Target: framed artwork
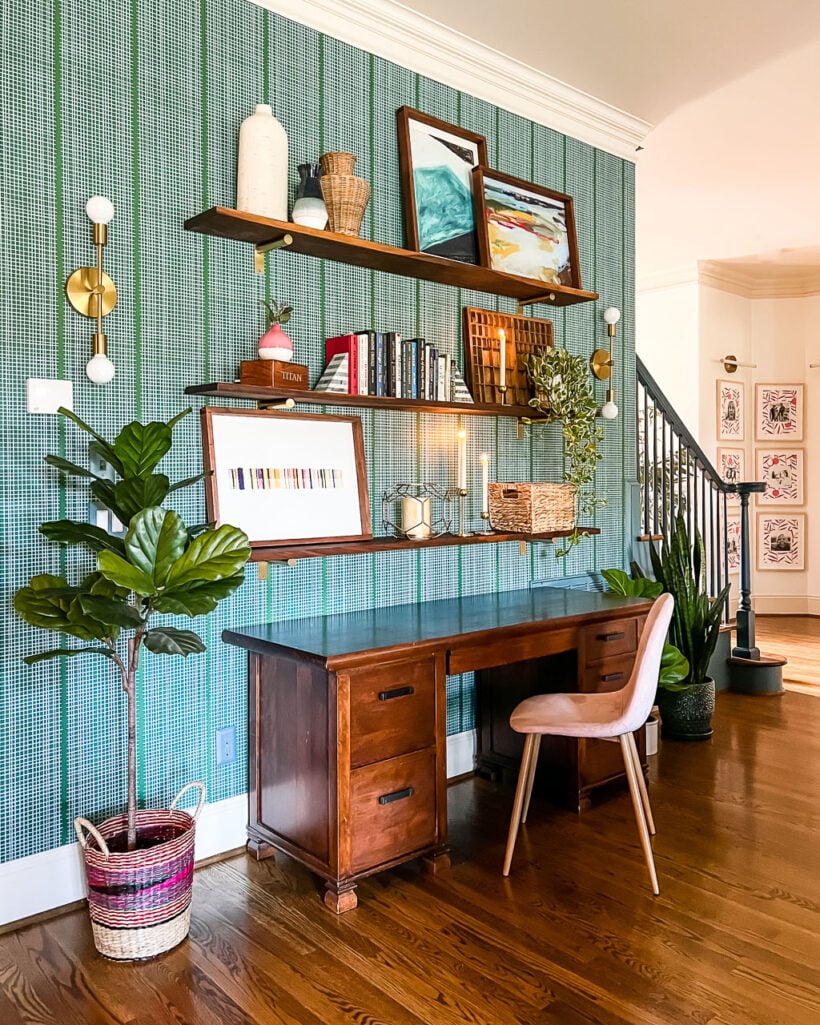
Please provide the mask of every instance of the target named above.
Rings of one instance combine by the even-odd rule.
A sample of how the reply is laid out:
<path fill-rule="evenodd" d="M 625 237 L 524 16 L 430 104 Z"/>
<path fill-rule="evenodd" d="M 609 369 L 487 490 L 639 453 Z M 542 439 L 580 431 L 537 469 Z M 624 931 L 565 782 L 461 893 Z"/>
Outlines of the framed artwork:
<path fill-rule="evenodd" d="M 805 566 L 805 514 L 787 514 L 757 513 L 757 565 L 759 570 L 803 570 Z"/>
<path fill-rule="evenodd" d="M 482 167 L 473 169 L 473 191 L 480 258 L 482 265 L 497 271 L 540 282 L 581 288 L 581 280 L 573 204 L 570 196 Z"/>
<path fill-rule="evenodd" d="M 756 384 L 756 438 L 762 441 L 788 439 L 794 441 L 803 440 L 803 384 Z"/>
<path fill-rule="evenodd" d="M 205 470 L 213 471 L 206 479 L 206 499 L 208 520 L 233 524 L 247 533 L 252 547 L 265 547 L 299 542 L 357 540 L 372 536 L 361 421 L 358 417 L 343 417 L 208 407 L 201 410 Z"/>
<path fill-rule="evenodd" d="M 409 249 L 471 264 L 479 264 L 479 257 L 472 190 L 472 169 L 481 164 L 487 164 L 487 145 L 484 137 L 408 107 L 397 109 L 398 147 L 406 242 Z"/>
<path fill-rule="evenodd" d="M 745 401 L 745 391 L 743 382 L 723 380 L 717 380 L 717 437 L 719 441 L 744 441 Z"/>
<path fill-rule="evenodd" d="M 718 447 L 717 453 L 718 464 L 717 468 L 721 479 L 730 484 L 737 484 L 745 479 L 745 453 L 743 449 L 727 448 Z M 730 493 L 727 497 L 727 501 L 735 503 L 739 502 L 739 495 Z"/>
<path fill-rule="evenodd" d="M 756 453 L 756 479 L 766 481 L 766 493 L 757 495 L 758 505 L 774 506 L 803 505 L 803 449 L 783 447 L 781 448 L 757 448 Z"/>
<path fill-rule="evenodd" d="M 727 516 L 726 526 L 727 538 L 727 557 L 728 571 L 730 574 L 739 572 L 740 566 L 741 538 L 741 523 L 739 515 Z"/>

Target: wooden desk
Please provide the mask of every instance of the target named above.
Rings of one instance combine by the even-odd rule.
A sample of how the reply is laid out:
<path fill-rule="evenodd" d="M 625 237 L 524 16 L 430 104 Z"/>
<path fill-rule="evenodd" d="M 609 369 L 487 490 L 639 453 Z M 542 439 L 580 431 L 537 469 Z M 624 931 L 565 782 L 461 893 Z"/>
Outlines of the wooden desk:
<path fill-rule="evenodd" d="M 223 640 L 249 650 L 249 848 L 259 857 L 270 856 L 275 848 L 290 854 L 326 880 L 324 901 L 338 913 L 355 907 L 357 880 L 420 855 L 433 867 L 447 865 L 445 676 L 478 669 L 480 690 L 493 685 L 492 674 L 509 665 L 515 681 L 528 677 L 530 691 L 618 689 L 628 678 L 638 638 L 651 602 L 552 587 L 388 607 L 347 614 L 262 625 L 223 633 Z M 591 741 L 571 741 L 578 786 L 589 788 L 618 774 L 609 767 L 600 780 L 589 769 Z M 544 680 L 545 659 L 567 652 L 562 671 Z M 618 752 L 617 746 L 597 741 L 598 746 Z"/>

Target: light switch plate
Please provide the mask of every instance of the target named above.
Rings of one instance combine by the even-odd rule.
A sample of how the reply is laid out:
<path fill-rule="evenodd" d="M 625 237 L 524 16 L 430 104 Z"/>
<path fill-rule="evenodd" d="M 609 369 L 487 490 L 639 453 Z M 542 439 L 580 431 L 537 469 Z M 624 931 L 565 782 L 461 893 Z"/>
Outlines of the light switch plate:
<path fill-rule="evenodd" d="M 26 384 L 26 404 L 27 412 L 37 414 L 56 414 L 61 406 L 73 412 L 73 384 L 70 380 L 28 378 Z"/>

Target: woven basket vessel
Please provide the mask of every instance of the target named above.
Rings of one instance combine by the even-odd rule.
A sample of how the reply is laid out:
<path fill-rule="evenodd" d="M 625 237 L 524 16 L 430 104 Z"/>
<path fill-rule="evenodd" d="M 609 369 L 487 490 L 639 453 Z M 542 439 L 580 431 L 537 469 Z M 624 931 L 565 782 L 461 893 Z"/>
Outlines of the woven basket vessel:
<path fill-rule="evenodd" d="M 134 960 L 151 958 L 179 944 L 188 935 L 194 861 L 195 822 L 204 802 L 205 787 L 200 783 L 192 783 L 183 788 L 168 809 L 137 811 L 138 836 L 152 835 L 158 841 L 153 846 L 133 851 L 111 851 L 109 842 L 127 832 L 127 814 L 112 817 L 96 828 L 83 818 L 75 819 L 75 827 L 82 849 L 88 888 L 88 900 L 95 946 L 106 957 L 116 960 Z M 193 815 L 174 807 L 182 795 L 192 787 L 200 789 L 200 800 Z"/>
<path fill-rule="evenodd" d="M 490 523 L 493 529 L 506 532 L 537 533 L 571 530 L 575 527 L 576 503 L 576 485 L 563 483 L 490 483 L 488 487 Z"/>
<path fill-rule="evenodd" d="M 370 198 L 370 184 L 363 179 L 348 175 L 323 175 L 320 180 L 324 201 L 328 212 L 329 228 L 331 232 L 353 236 L 358 236 L 365 211 Z"/>
<path fill-rule="evenodd" d="M 354 173 L 354 167 L 357 159 L 354 154 L 343 152 L 330 152 L 323 154 L 320 158 L 320 166 L 322 175 L 339 175 L 352 176 Z"/>

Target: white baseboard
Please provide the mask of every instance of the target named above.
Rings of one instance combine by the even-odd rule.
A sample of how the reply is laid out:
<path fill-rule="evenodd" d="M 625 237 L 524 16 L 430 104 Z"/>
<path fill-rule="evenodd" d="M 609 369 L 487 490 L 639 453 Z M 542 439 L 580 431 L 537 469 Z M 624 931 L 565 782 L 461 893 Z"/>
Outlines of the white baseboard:
<path fill-rule="evenodd" d="M 0 865 L 0 926 L 75 902 L 86 897 L 85 877 L 79 845 L 76 842 Z M 247 812 L 247 793 L 204 806 L 197 824 L 195 858 L 200 861 L 243 846 L 246 840 Z M 476 731 L 467 731 L 447 738 L 447 778 L 473 771 L 476 742 Z"/>
<path fill-rule="evenodd" d="M 776 595 L 767 595 L 753 594 L 753 602 L 754 611 L 759 615 L 795 615 L 820 614 L 820 599 L 801 595 L 784 596 Z"/>

